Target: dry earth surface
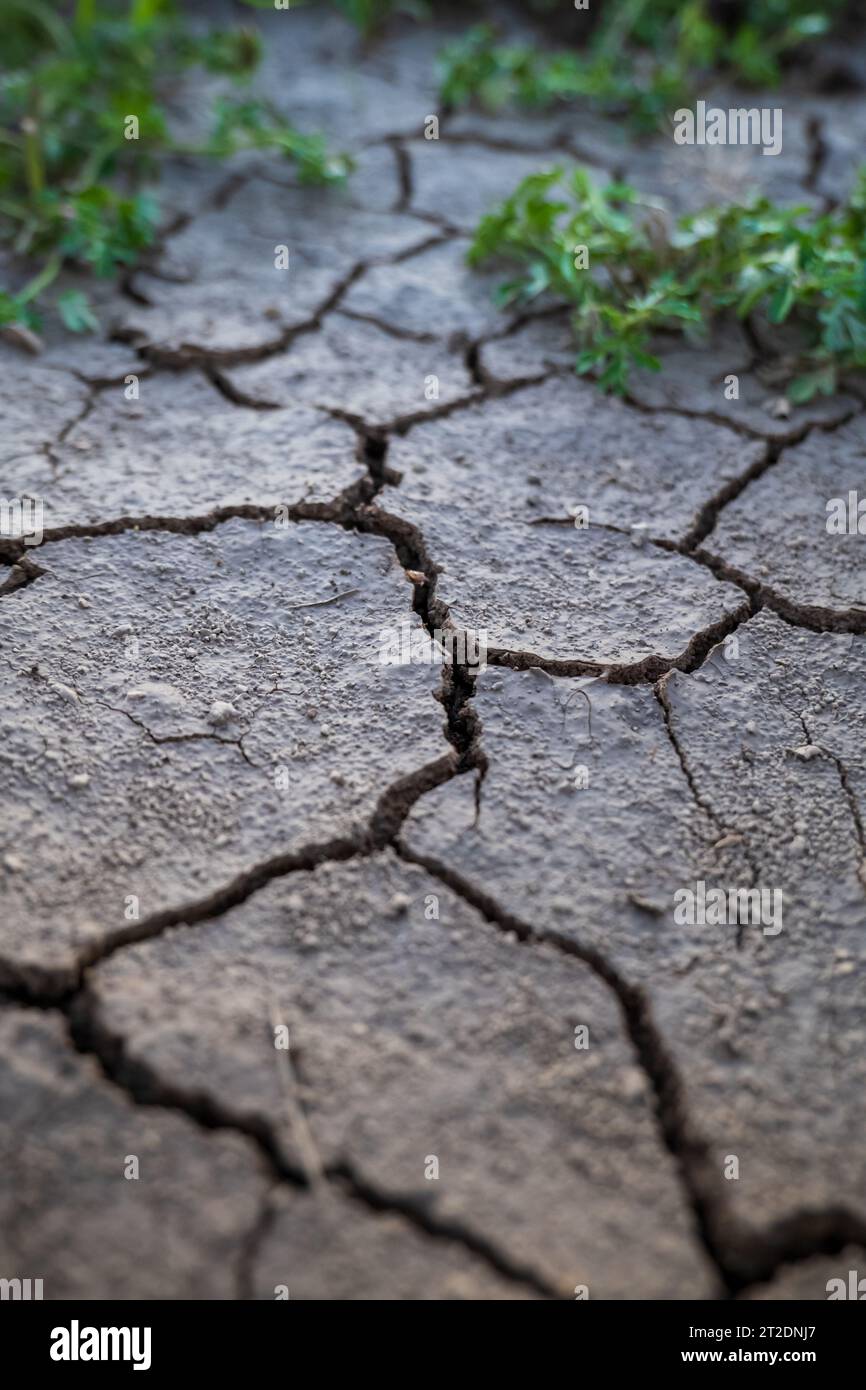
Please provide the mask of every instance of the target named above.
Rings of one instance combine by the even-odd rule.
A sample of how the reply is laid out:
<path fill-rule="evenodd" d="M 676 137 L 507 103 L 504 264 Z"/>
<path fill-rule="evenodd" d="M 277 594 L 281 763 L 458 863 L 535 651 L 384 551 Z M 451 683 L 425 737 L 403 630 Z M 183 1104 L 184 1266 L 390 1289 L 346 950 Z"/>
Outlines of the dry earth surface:
<path fill-rule="evenodd" d="M 264 15 L 264 86 L 296 121 L 355 153 L 359 170 L 342 192 L 297 188 L 286 165 L 247 157 L 228 169 L 171 168 L 163 190 L 171 225 L 158 252 L 118 290 L 102 290 L 103 334 L 83 341 L 51 334 L 37 360 L 0 347 L 4 428 L 0 494 L 45 499 L 42 546 L 0 541 L 0 748 L 5 788 L 0 835 L 0 1276 L 44 1278 L 45 1297 L 447 1299 L 825 1297 L 825 1284 L 866 1250 L 866 946 L 866 538 L 826 533 L 826 500 L 865 486 L 866 420 L 858 391 L 777 414 L 770 344 L 733 329 L 701 349 L 664 345 L 665 369 L 614 401 L 574 374 L 567 320 L 542 305 L 534 316 L 500 313 L 490 277 L 465 268 L 466 238 L 479 214 L 527 173 L 556 161 L 617 173 L 685 208 L 759 184 L 781 200 L 823 202 L 846 193 L 866 128 L 860 99 L 784 93 L 785 151 L 777 160 L 644 142 L 592 116 L 442 115 L 439 141 L 423 139 L 425 116 L 438 110 L 432 58 L 456 26 L 397 24 L 365 52 L 348 25 L 321 12 Z M 783 890 L 784 928 L 678 925 L 673 894 L 698 883 Z M 485 630 L 488 667 L 382 663 L 383 633 L 400 631 L 430 658 L 433 631 Z M 290 248 L 289 272 L 274 269 L 275 245 Z M 721 383 L 734 371 L 741 397 L 726 401 Z"/>

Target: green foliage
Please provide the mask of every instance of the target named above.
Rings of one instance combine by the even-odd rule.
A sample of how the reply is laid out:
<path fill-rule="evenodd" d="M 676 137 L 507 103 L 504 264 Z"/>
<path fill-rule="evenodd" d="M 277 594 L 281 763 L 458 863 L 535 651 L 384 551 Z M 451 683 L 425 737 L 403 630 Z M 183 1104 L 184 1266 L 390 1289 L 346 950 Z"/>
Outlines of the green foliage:
<path fill-rule="evenodd" d="M 69 331 L 77 333 L 95 330 L 98 326 L 98 322 L 93 314 L 86 296 L 83 292 L 76 290 L 68 290 L 58 296 L 57 305 L 58 311 L 62 321 Z"/>
<path fill-rule="evenodd" d="M 331 5 L 345 15 L 361 33 L 365 39 L 370 37 L 392 17 L 401 15 L 423 20 L 430 16 L 431 7 L 427 0 L 330 0 Z M 274 0 L 242 0 L 242 3 L 252 8 L 274 11 Z M 306 0 L 291 0 L 291 7 L 303 5 Z"/>
<path fill-rule="evenodd" d="M 633 66 L 617 54 L 561 52 L 547 55 L 528 45 L 497 45 L 492 27 L 479 24 L 443 52 L 440 71 L 440 96 L 445 106 L 458 107 L 474 101 L 491 111 L 514 103 L 539 110 L 561 101 L 587 99 L 603 110 L 627 110 L 637 125 L 649 128 L 684 97 L 685 89 L 680 68 L 676 63 L 659 63 L 649 84 L 639 83 Z"/>
<path fill-rule="evenodd" d="M 781 61 L 789 51 L 827 31 L 834 17 L 845 9 L 845 0 L 824 0 L 819 7 L 814 0 L 743 0 L 736 25 L 728 31 L 712 19 L 709 0 L 609 0 L 583 49 L 546 53 L 526 44 L 500 45 L 490 24 L 478 25 L 444 51 L 441 61 L 441 97 L 447 105 L 458 106 L 474 100 L 491 110 L 514 102 L 531 107 L 545 107 L 566 99 L 587 98 L 602 109 L 627 112 L 638 126 L 651 127 L 672 108 L 688 99 L 703 79 L 720 72 L 748 83 L 770 86 L 779 81 Z"/>
<path fill-rule="evenodd" d="M 282 122 L 269 103 L 253 100 L 231 101 L 221 97 L 214 104 L 214 124 L 210 137 L 200 152 L 219 158 L 224 158 L 241 150 L 256 149 L 272 149 L 282 153 L 296 164 L 301 182 L 324 183 L 343 180 L 352 167 L 348 156 L 329 154 L 325 137 L 317 133 L 305 134 Z"/>
<path fill-rule="evenodd" d="M 0 0 L 5 62 L 0 82 L 0 239 L 16 257 L 41 260 L 41 269 L 23 290 L 0 293 L 0 324 L 39 325 L 39 306 L 65 262 L 81 264 L 103 277 L 132 264 L 155 238 L 159 215 L 155 201 L 139 191 L 144 179 L 155 179 L 164 158 L 178 151 L 223 158 L 243 148 L 278 150 L 297 165 L 301 179 L 321 183 L 344 177 L 349 161 L 329 154 L 322 136 L 300 134 L 264 102 L 223 97 L 214 102 L 212 132 L 201 145 L 185 145 L 173 135 L 162 93 L 187 70 L 197 67 L 241 82 L 253 72 L 259 57 L 258 37 L 248 29 L 203 31 L 183 23 L 172 0 L 77 0 L 68 18 L 45 0 Z M 96 325 L 84 292 L 59 297 L 52 306 L 71 331 L 84 331 Z M 138 119 L 137 138 L 127 138 L 127 116 Z"/>
<path fill-rule="evenodd" d="M 418 19 L 428 17 L 431 7 L 423 0 L 332 0 L 336 7 L 352 21 L 365 37 L 369 37 L 392 15 L 405 15 Z"/>
<path fill-rule="evenodd" d="M 480 221 L 468 256 L 474 266 L 493 259 L 515 263 L 521 272 L 500 289 L 500 302 L 530 301 L 543 293 L 574 307 L 573 325 L 581 350 L 576 363 L 577 372 L 597 371 L 601 387 L 624 394 L 632 366 L 660 367 L 648 349 L 651 336 L 661 330 L 697 335 L 721 312 L 744 317 L 758 310 L 774 324 L 796 321 L 803 338 L 802 373 L 789 385 L 790 398 L 802 402 L 818 392 L 833 393 L 841 370 L 866 367 L 866 167 L 847 205 L 818 216 L 805 208 L 780 209 L 764 198 L 683 217 L 671 226 L 659 204 L 624 185 L 595 186 L 584 169 L 567 176 L 559 169 L 527 177 L 503 204 Z M 580 268 L 579 246 L 588 248 L 589 268 Z"/>

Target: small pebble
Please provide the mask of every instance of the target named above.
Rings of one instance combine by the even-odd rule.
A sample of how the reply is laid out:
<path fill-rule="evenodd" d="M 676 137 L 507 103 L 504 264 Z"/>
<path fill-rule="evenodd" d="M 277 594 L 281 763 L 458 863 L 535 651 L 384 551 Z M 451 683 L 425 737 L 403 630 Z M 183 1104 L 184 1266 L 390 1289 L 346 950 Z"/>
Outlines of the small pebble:
<path fill-rule="evenodd" d="M 821 750 L 819 746 L 812 744 L 805 744 L 788 750 L 795 756 L 804 761 L 808 761 L 820 756 Z"/>
<path fill-rule="evenodd" d="M 634 1099 L 644 1094 L 646 1087 L 645 1077 L 639 1069 L 629 1067 L 622 1074 L 620 1087 L 622 1095 L 627 1099 Z"/>
<path fill-rule="evenodd" d="M 230 702 L 216 700 L 211 706 L 208 717 L 208 722 L 217 727 L 223 727 L 237 717 L 237 712 Z"/>

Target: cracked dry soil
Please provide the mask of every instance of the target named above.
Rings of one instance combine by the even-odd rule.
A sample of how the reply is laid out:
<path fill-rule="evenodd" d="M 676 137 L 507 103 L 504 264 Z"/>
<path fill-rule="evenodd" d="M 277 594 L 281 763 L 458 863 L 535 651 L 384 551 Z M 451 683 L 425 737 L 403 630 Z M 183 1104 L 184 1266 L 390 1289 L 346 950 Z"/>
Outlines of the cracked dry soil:
<path fill-rule="evenodd" d="M 577 160 L 688 205 L 761 179 L 777 199 L 820 202 L 845 193 L 864 107 L 848 96 L 785 95 L 785 158 L 721 167 L 717 151 L 686 151 L 688 173 L 661 139 L 636 146 L 598 118 L 443 116 L 439 142 L 421 139 L 425 115 L 438 109 L 431 57 L 454 27 L 397 25 L 364 56 L 341 20 L 304 12 L 264 17 L 264 83 L 295 117 L 355 151 L 360 170 L 343 192 L 299 190 L 281 165 L 245 158 L 218 173 L 176 165 L 162 190 L 171 216 L 159 252 L 103 303 L 104 335 L 72 344 L 58 335 L 33 362 L 2 345 L 2 495 L 45 499 L 43 544 L 0 541 L 0 746 L 5 792 L 0 820 L 0 1276 L 44 1278 L 45 1298 L 226 1299 L 412 1299 L 610 1299 L 824 1298 L 826 1278 L 866 1251 L 866 1008 L 862 996 L 866 902 L 866 600 L 861 538 L 826 534 L 825 501 L 863 485 L 866 420 L 859 391 L 772 415 L 762 331 L 726 330 L 703 350 L 664 348 L 665 370 L 616 402 L 576 376 L 562 314 L 504 315 L 492 305 L 493 278 L 466 270 L 466 235 L 481 212 L 541 162 Z M 677 925 L 674 893 L 697 882 L 783 889 L 784 930 Z M 381 633 L 404 626 L 423 645 L 436 630 L 486 630 L 489 666 L 381 663 Z M 287 280 L 272 268 L 277 242 L 292 248 Z M 726 371 L 740 373 L 740 401 L 722 399 Z M 573 527 L 576 503 L 590 505 L 590 526 Z"/>

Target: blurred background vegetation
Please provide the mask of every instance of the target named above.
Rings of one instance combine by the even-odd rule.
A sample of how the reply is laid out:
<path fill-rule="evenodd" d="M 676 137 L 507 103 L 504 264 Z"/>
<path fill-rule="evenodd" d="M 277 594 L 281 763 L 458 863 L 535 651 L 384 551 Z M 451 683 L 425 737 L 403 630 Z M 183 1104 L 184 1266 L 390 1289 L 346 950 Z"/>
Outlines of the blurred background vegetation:
<path fill-rule="evenodd" d="M 5 62 L 0 83 L 0 225 L 8 271 L 0 291 L 0 328 L 29 334 L 55 313 L 73 333 L 97 327 L 87 289 L 56 287 L 65 265 L 108 278 L 133 265 L 158 236 L 161 212 L 153 192 L 163 163 L 179 154 L 220 161 L 243 149 L 270 150 L 293 163 L 301 181 L 328 184 L 351 176 L 351 159 L 329 147 L 327 131 L 300 131 L 250 84 L 262 49 L 252 10 L 274 10 L 273 0 L 237 0 L 229 25 L 207 23 L 207 7 L 168 0 L 0 0 Z M 773 208 L 764 200 L 683 221 L 661 240 L 637 195 L 613 185 L 598 195 L 586 179 L 538 176 L 479 226 L 473 260 L 507 259 L 520 270 L 504 287 L 504 298 L 556 297 L 575 308 L 575 328 L 582 346 L 578 369 L 596 371 L 604 386 L 624 391 L 631 365 L 656 365 L 646 344 L 657 328 L 691 332 L 721 310 L 746 314 L 758 308 L 778 324 L 794 315 L 808 330 L 796 390 L 801 396 L 836 388 L 839 369 L 866 365 L 866 295 L 862 182 L 846 207 L 823 216 Z M 536 26 L 539 42 L 517 42 L 500 34 L 485 4 L 469 2 L 454 10 L 467 21 L 464 33 L 441 52 L 438 68 L 442 111 L 472 104 L 492 111 L 515 106 L 539 110 L 574 102 L 626 123 L 637 133 L 661 129 L 673 110 L 721 82 L 766 92 L 806 64 L 824 36 L 847 33 L 858 6 L 844 0 L 605 0 L 582 12 L 557 0 L 528 0 L 520 9 Z M 319 9 L 341 11 L 359 30 L 359 57 L 391 23 L 428 23 L 434 12 L 423 0 L 309 0 Z M 171 113 L 170 99 L 184 75 L 197 70 L 226 79 L 219 88 L 204 84 L 209 109 L 204 134 L 194 141 Z M 570 248 L 576 239 L 592 243 L 600 276 L 576 273 Z"/>

